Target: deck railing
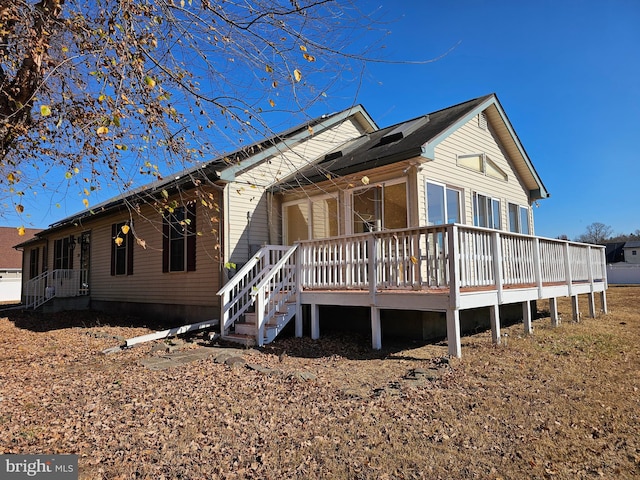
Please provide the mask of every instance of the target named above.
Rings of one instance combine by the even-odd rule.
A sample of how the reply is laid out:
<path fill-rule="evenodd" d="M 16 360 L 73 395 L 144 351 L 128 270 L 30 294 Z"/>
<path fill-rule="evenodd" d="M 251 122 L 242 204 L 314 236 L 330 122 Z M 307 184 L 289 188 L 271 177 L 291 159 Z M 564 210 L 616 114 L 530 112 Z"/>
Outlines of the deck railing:
<path fill-rule="evenodd" d="M 44 272 L 26 282 L 24 295 L 26 307 L 35 309 L 55 297 L 71 297 L 87 295 L 89 291 L 88 278 L 88 271 L 85 269 L 80 270 L 64 269 L 57 269 Z"/>
<path fill-rule="evenodd" d="M 286 246 L 265 246 L 258 251 L 216 294 L 222 297 L 222 314 L 221 331 L 223 335 L 229 327 L 241 317 L 253 304 L 253 295 L 256 287 L 279 261 L 290 248 Z"/>
<path fill-rule="evenodd" d="M 604 247 L 461 225 L 448 225 L 376 232 L 318 240 L 303 241 L 299 242 L 298 257 L 302 288 L 335 290 L 444 289 L 521 287 L 590 282 L 606 282 L 606 266 Z M 450 261 L 455 255 L 455 263 Z"/>

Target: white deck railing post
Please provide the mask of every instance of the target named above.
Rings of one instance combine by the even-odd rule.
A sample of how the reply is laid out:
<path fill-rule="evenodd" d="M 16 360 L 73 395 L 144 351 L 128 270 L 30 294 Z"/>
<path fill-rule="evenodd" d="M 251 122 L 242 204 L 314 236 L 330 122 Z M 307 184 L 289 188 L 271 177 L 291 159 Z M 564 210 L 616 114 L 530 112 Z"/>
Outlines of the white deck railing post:
<path fill-rule="evenodd" d="M 503 286 L 504 282 L 503 269 L 503 263 L 500 231 L 495 231 L 492 235 L 493 263 L 495 285 L 497 290 L 498 304 L 503 304 Z"/>
<path fill-rule="evenodd" d="M 568 288 L 568 295 L 571 296 L 573 295 L 572 281 L 572 271 L 570 253 L 569 243 L 565 241 L 564 246 L 564 252 L 565 274 L 565 280 L 567 284 Z"/>
<path fill-rule="evenodd" d="M 595 302 L 594 287 L 594 281 L 593 268 L 591 254 L 591 246 L 587 246 L 587 256 L 588 278 L 590 289 L 588 294 L 589 308 L 589 314 L 590 318 L 595 318 L 596 316 Z"/>
<path fill-rule="evenodd" d="M 303 329 L 302 308 L 301 301 L 302 279 L 301 257 L 302 253 L 302 248 L 299 246 L 296 253 L 295 268 L 295 277 L 294 281 L 296 285 L 296 294 L 295 296 L 296 300 L 295 323 L 295 336 L 299 338 L 303 336 Z"/>
<path fill-rule="evenodd" d="M 534 258 L 534 270 L 537 288 L 538 288 L 538 295 L 541 299 L 543 296 L 543 288 L 542 269 L 541 260 L 540 243 L 539 238 L 535 237 L 534 240 L 533 250 Z"/>
<path fill-rule="evenodd" d="M 448 256 L 447 260 L 448 264 L 449 281 L 450 301 L 450 308 L 456 310 L 460 307 L 460 281 L 459 254 L 458 241 L 459 229 L 455 224 L 446 229 L 447 239 L 447 244 Z"/>

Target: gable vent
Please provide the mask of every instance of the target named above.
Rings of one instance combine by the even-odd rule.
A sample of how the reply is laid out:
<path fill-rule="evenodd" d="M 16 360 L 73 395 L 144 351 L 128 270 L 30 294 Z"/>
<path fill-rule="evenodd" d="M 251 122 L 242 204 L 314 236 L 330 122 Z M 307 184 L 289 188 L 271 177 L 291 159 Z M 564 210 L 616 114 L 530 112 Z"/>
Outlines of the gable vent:
<path fill-rule="evenodd" d="M 478 115 L 478 125 L 481 129 L 486 130 L 487 130 L 488 126 L 486 114 L 483 112 Z"/>

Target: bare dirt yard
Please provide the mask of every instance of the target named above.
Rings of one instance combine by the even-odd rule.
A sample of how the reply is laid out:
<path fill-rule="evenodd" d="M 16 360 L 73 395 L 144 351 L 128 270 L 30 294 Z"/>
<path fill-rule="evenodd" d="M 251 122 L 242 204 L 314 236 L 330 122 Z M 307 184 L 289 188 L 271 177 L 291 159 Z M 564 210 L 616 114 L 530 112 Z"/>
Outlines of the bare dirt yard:
<path fill-rule="evenodd" d="M 205 358 L 157 370 L 142 364 L 167 355 L 160 340 L 106 356 L 100 351 L 118 344 L 119 340 L 150 332 L 130 319 L 115 318 L 99 313 L 68 313 L 48 316 L 6 312 L 0 322 L 0 453 L 31 454 L 78 453 L 81 479 L 208 479 L 257 478 L 403 479 L 422 478 L 536 479 L 639 478 L 640 474 L 640 287 L 615 287 L 608 290 L 609 314 L 570 323 L 570 303 L 560 300 L 561 326 L 552 328 L 548 317 L 535 320 L 533 335 L 524 335 L 521 323 L 506 328 L 502 346 L 493 346 L 489 331 L 462 338 L 462 360 L 446 358 L 446 344 L 417 344 L 385 341 L 384 351 L 371 352 L 368 338 L 351 335 L 326 336 L 318 340 L 285 338 L 261 350 L 243 350 L 240 356 L 253 367 L 224 364 L 218 350 Z M 196 342 L 184 344 L 182 352 L 201 349 Z M 581 310 L 586 311 L 586 299 L 581 298 Z"/>

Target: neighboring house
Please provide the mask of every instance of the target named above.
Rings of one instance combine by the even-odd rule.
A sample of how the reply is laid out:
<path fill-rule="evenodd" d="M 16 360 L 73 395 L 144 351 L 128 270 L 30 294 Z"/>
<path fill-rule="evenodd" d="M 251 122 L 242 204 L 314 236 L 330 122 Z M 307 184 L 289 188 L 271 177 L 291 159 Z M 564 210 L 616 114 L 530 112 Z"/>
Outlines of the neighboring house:
<path fill-rule="evenodd" d="M 41 230 L 37 229 L 25 229 L 25 236 L 19 236 L 17 229 L 12 227 L 0 227 L 0 303 L 15 303 L 20 302 L 21 298 L 22 274 L 23 270 L 22 259 L 22 253 L 14 249 L 13 246 L 18 240 L 32 237 Z"/>
<path fill-rule="evenodd" d="M 640 241 L 634 240 L 621 243 L 607 244 L 607 271 L 608 279 L 611 284 L 640 284 Z"/>
<path fill-rule="evenodd" d="M 426 323 L 445 323 L 450 354 L 460 356 L 460 312 L 488 306 L 494 341 L 500 341 L 500 305 L 520 304 L 526 329 L 531 330 L 530 301 L 549 298 L 552 321 L 557 324 L 556 297 L 572 296 L 573 316 L 578 317 L 578 294 L 588 294 L 590 314 L 595 315 L 594 292 L 602 292 L 602 310 L 606 310 L 606 284 L 604 247 L 534 237 L 533 204 L 549 195 L 496 96 L 491 94 L 380 130 L 361 106 L 321 118 L 207 164 L 56 223 L 32 241 L 22 245 L 26 255 L 43 255 L 43 275 L 25 278 L 25 305 L 36 305 L 53 298 L 83 295 L 93 308 L 130 311 L 192 321 L 220 316 L 222 337 L 261 344 L 272 340 L 290 319 L 296 318 L 296 335 L 302 335 L 303 305 L 308 305 L 312 337 L 318 338 L 320 305 L 369 307 L 373 348 L 380 348 L 382 339 L 381 311 L 442 312 L 426 318 Z M 167 202 L 178 200 L 169 210 Z"/>
<path fill-rule="evenodd" d="M 624 255 L 624 259 L 625 263 L 634 264 L 640 264 L 640 241 L 626 241 L 623 248 Z"/>

